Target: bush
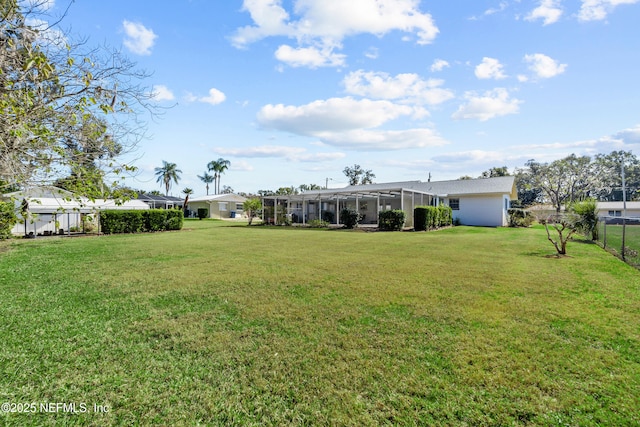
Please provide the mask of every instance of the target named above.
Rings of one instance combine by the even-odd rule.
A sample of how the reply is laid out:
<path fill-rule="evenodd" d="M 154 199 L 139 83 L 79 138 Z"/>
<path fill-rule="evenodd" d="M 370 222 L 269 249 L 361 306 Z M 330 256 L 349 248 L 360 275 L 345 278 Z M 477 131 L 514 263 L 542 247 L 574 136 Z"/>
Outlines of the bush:
<path fill-rule="evenodd" d="M 179 230 L 182 228 L 184 215 L 182 210 L 176 209 L 165 210 L 163 209 L 151 209 L 149 210 L 109 210 L 101 212 L 100 221 L 101 231 L 105 234 L 132 233 L 173 230 Z"/>
<path fill-rule="evenodd" d="M 182 210 L 178 209 L 172 209 L 166 211 L 166 230 L 181 230 L 183 226 L 184 220 L 184 214 Z"/>
<path fill-rule="evenodd" d="M 571 207 L 571 210 L 579 217 L 575 224 L 576 228 L 586 236 L 591 238 L 594 241 L 598 240 L 598 214 L 597 201 L 591 198 L 583 201 L 574 203 Z"/>
<path fill-rule="evenodd" d="M 401 231 L 404 226 L 406 215 L 404 211 L 400 210 L 391 210 L 379 212 L 378 219 L 380 229 L 386 231 Z"/>
<path fill-rule="evenodd" d="M 340 221 L 344 226 L 344 227 L 348 229 L 352 229 L 356 227 L 361 218 L 360 214 L 356 210 L 344 209 L 340 213 Z"/>
<path fill-rule="evenodd" d="M 311 228 L 325 228 L 329 227 L 329 223 L 325 221 L 319 219 L 315 219 L 308 222 L 308 226 Z"/>
<path fill-rule="evenodd" d="M 17 218 L 14 211 L 14 204 L 9 202 L 0 202 L 0 240 L 7 239 L 11 237 L 11 231 L 13 227 L 17 222 Z"/>
<path fill-rule="evenodd" d="M 453 221 L 452 216 L 452 210 L 449 206 L 441 205 L 436 207 L 432 206 L 419 206 L 414 209 L 414 231 L 423 231 L 442 227 L 452 225 Z"/>
<path fill-rule="evenodd" d="M 208 210 L 205 208 L 198 208 L 197 211 L 197 216 L 199 219 L 200 220 L 204 219 L 208 217 Z"/>
<path fill-rule="evenodd" d="M 534 219 L 533 215 L 528 211 L 522 209 L 516 208 L 511 208 L 507 210 L 508 214 L 508 219 L 509 227 L 529 227 L 532 223 Z"/>

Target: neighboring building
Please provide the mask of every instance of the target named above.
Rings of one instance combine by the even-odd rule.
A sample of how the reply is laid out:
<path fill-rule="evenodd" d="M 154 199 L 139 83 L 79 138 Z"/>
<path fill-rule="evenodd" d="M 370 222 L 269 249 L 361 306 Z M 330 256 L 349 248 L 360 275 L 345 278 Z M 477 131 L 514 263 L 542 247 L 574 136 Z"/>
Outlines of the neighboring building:
<path fill-rule="evenodd" d="M 170 196 L 166 196 L 146 194 L 139 194 L 136 199 L 145 203 L 152 209 L 183 209 L 184 199 L 178 197 Z"/>
<path fill-rule="evenodd" d="M 227 194 L 210 195 L 194 198 L 189 198 L 187 207 L 188 211 L 188 216 L 193 218 L 198 217 L 198 211 L 202 211 L 203 217 L 208 218 L 220 219 L 237 218 L 243 216 L 243 203 L 247 200 L 245 197 L 231 193 Z"/>
<path fill-rule="evenodd" d="M 263 197 L 263 221 L 270 223 L 281 223 L 285 217 L 295 223 L 306 223 L 312 220 L 322 219 L 333 224 L 339 224 L 339 212 L 345 208 L 357 210 L 362 216 L 362 224 L 377 224 L 378 212 L 387 210 L 400 209 L 406 212 L 406 226 L 411 227 L 413 223 L 413 210 L 416 206 L 446 204 L 452 208 L 454 220 L 464 225 L 485 226 L 508 226 L 508 211 L 511 200 L 518 199 L 514 176 L 503 177 L 448 181 L 430 182 L 412 181 L 351 186 L 340 189 L 332 189 L 309 191 L 297 195 L 269 196 Z"/>
<path fill-rule="evenodd" d="M 597 205 L 599 213 L 599 216 L 604 217 L 604 216 L 619 217 L 624 216 L 626 211 L 626 217 L 640 217 L 640 201 L 626 201 L 626 210 L 622 201 L 618 201 L 616 202 L 598 202 Z"/>
<path fill-rule="evenodd" d="M 14 235 L 36 236 L 41 235 L 68 233 L 72 230 L 82 231 L 88 220 L 96 228 L 99 212 L 105 210 L 113 210 L 150 209 L 145 203 L 135 200 L 126 201 L 118 204 L 115 200 L 103 199 L 97 199 L 93 201 L 83 197 L 76 196 L 70 192 L 53 186 L 45 186 L 3 195 L 4 199 L 14 201 L 16 212 L 19 222 L 11 229 Z"/>

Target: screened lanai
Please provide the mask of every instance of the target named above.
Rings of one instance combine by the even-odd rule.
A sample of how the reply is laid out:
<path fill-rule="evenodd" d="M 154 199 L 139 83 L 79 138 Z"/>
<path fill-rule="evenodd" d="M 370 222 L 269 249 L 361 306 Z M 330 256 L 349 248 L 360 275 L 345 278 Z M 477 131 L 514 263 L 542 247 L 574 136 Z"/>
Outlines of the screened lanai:
<path fill-rule="evenodd" d="M 394 187 L 387 184 L 369 184 L 371 185 L 354 186 L 338 189 L 331 189 L 311 191 L 293 195 L 272 195 L 263 197 L 263 222 L 270 224 L 306 224 L 311 221 L 322 220 L 335 225 L 340 225 L 340 211 L 344 209 L 356 210 L 361 216 L 360 225 L 378 226 L 378 212 L 400 209 L 404 211 L 406 215 L 405 224 L 413 224 L 413 211 L 415 206 L 436 204 L 438 196 L 427 192 L 401 187 Z"/>

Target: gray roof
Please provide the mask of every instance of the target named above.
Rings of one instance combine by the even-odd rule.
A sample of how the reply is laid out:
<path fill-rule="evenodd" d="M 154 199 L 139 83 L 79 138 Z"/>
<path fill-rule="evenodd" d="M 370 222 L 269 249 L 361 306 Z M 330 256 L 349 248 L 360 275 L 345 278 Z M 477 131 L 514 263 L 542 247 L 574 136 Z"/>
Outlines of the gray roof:
<path fill-rule="evenodd" d="M 435 182 L 419 183 L 417 189 L 439 195 L 460 196 L 465 195 L 488 194 L 510 194 L 514 199 L 517 198 L 517 192 L 515 188 L 515 176 L 504 176 L 506 177 L 484 178 L 464 180 L 439 181 Z"/>
<path fill-rule="evenodd" d="M 189 203 L 196 202 L 211 202 L 215 201 L 226 202 L 235 202 L 242 203 L 247 200 L 245 197 L 232 193 L 225 193 L 221 194 L 203 196 L 189 199 Z"/>
<path fill-rule="evenodd" d="M 517 192 L 515 186 L 515 176 L 505 176 L 507 177 L 485 178 L 462 180 L 440 181 L 427 182 L 417 181 L 408 181 L 385 183 L 350 186 L 338 189 L 315 190 L 302 193 L 297 198 L 301 196 L 318 196 L 340 194 L 351 194 L 369 192 L 382 192 L 408 190 L 435 195 L 442 196 L 484 195 L 491 194 L 509 194 L 512 199 L 517 198 Z M 271 196 L 268 198 L 281 197 L 279 196 Z M 283 199 L 287 196 L 281 196 Z"/>

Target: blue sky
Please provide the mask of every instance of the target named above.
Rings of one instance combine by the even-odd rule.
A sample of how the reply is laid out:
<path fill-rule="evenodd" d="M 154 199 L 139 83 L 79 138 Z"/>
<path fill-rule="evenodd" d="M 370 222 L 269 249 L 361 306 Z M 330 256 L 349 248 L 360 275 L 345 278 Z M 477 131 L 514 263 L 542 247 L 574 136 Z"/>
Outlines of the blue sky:
<path fill-rule="evenodd" d="M 141 68 L 153 73 L 148 82 L 160 106 L 171 106 L 158 121 L 149 121 L 149 138 L 141 142 L 136 153 L 139 173 L 126 184 L 145 190 L 162 190 L 152 172 L 164 160 L 177 163 L 183 176 L 171 192 L 177 196 L 184 187 L 193 187 L 196 196 L 205 194 L 204 184 L 198 179 L 209 161 L 223 157 L 232 163 L 220 182 L 244 193 L 310 183 L 337 188 L 347 183 L 341 170 L 356 163 L 376 173 L 376 182 L 457 178 L 464 175 L 477 176 L 492 166 L 523 167 L 526 160 L 551 161 L 572 153 L 591 155 L 626 149 L 640 155 L 640 0 L 477 0 L 473 1 L 361 0 L 203 0 L 110 1 L 75 0 L 61 26 L 88 38 L 90 44 L 106 44 L 123 50 Z M 51 14 L 60 14 L 69 2 L 49 0 Z"/>

